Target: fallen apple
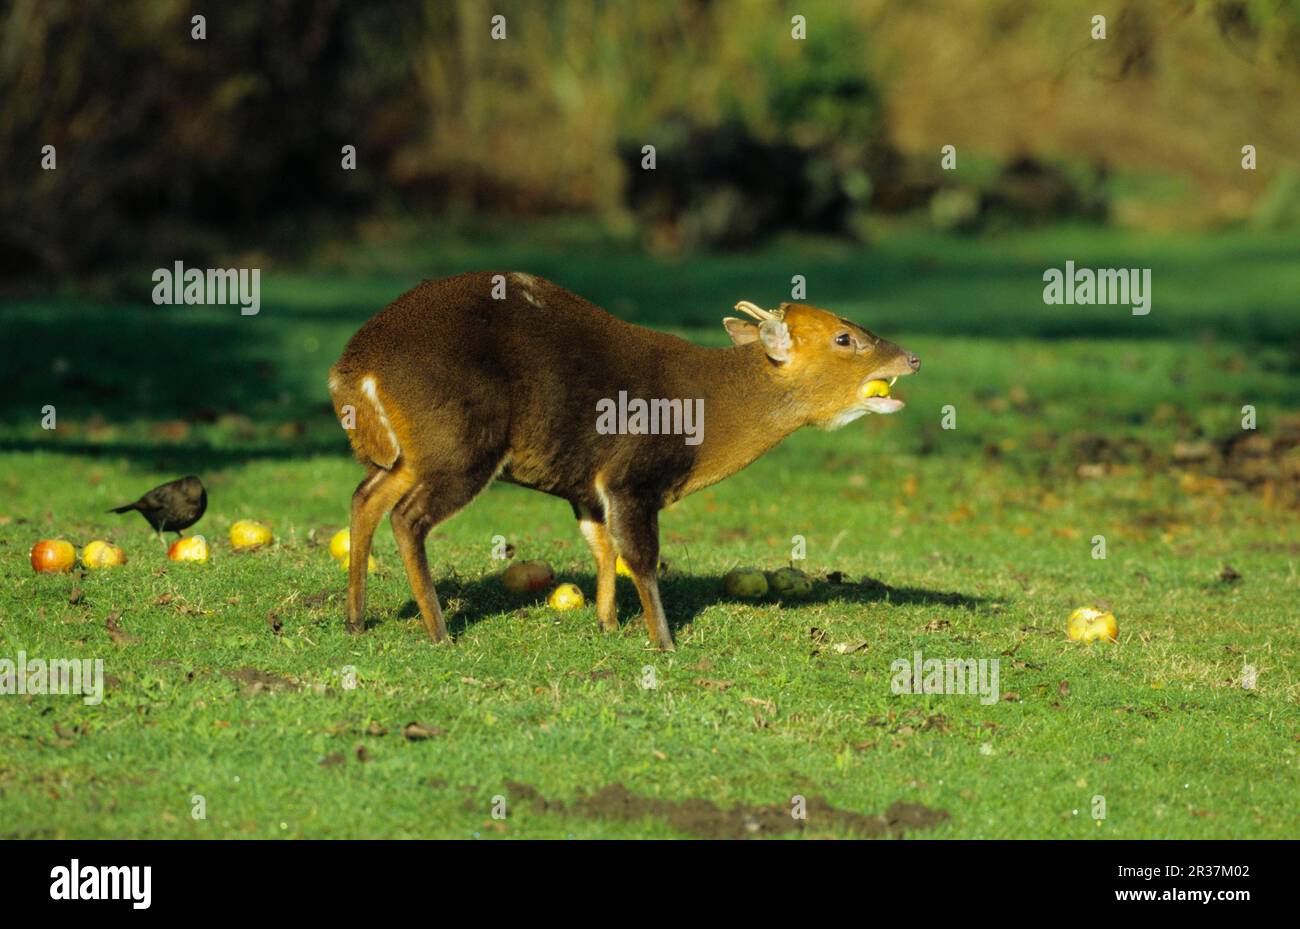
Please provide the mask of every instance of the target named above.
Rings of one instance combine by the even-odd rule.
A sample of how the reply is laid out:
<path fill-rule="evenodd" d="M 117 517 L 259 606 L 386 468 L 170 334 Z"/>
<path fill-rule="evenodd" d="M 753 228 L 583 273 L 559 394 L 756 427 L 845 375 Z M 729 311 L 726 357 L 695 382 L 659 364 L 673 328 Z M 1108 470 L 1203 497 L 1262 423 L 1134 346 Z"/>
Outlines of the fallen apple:
<path fill-rule="evenodd" d="M 203 563 L 208 562 L 209 552 L 208 545 L 204 536 L 200 535 L 180 538 L 171 545 L 168 551 L 168 558 L 174 561 L 185 561 Z"/>
<path fill-rule="evenodd" d="M 811 595 L 813 587 L 811 578 L 799 569 L 791 567 L 785 567 L 766 575 L 771 592 L 778 597 L 786 597 L 796 599 L 804 598 Z"/>
<path fill-rule="evenodd" d="M 81 559 L 84 566 L 91 570 L 119 566 L 125 564 L 127 560 L 122 548 L 102 540 L 93 540 L 83 548 Z"/>
<path fill-rule="evenodd" d="M 768 580 L 764 573 L 756 568 L 735 568 L 724 577 L 724 590 L 730 596 L 748 599 L 755 599 L 763 597 L 768 591 Z"/>
<path fill-rule="evenodd" d="M 630 578 L 634 577 L 633 573 L 621 555 L 616 556 L 616 574 Z M 668 563 L 661 558 L 658 563 L 658 574 L 662 577 L 668 573 Z"/>
<path fill-rule="evenodd" d="M 369 555 L 367 561 L 367 574 L 374 574 L 377 570 L 377 561 L 373 555 Z M 350 559 L 346 554 L 343 558 L 337 559 L 340 566 L 344 572 L 348 571 L 350 566 Z"/>
<path fill-rule="evenodd" d="M 1093 607 L 1080 607 L 1071 614 L 1067 626 L 1067 632 L 1070 639 L 1074 641 L 1091 642 L 1101 640 L 1116 641 L 1118 636 L 1118 625 L 1115 617 L 1110 611 L 1102 611 Z"/>
<path fill-rule="evenodd" d="M 347 558 L 350 550 L 350 529 L 341 529 L 332 537 L 329 546 L 329 553 L 336 559 L 342 560 Z"/>
<path fill-rule="evenodd" d="M 60 539 L 55 540 L 40 540 L 31 549 L 30 558 L 33 569 L 38 573 L 58 573 L 70 571 L 76 561 L 76 549 L 67 541 Z"/>
<path fill-rule="evenodd" d="M 553 609 L 563 611 L 582 607 L 585 603 L 585 599 L 581 590 L 575 585 L 571 583 L 564 583 L 556 587 L 547 599 L 548 605 Z"/>
<path fill-rule="evenodd" d="M 507 590 L 514 593 L 529 593 L 548 589 L 554 581 L 554 573 L 550 565 L 544 561 L 536 560 L 512 563 L 502 574 L 502 583 Z"/>
<path fill-rule="evenodd" d="M 270 543 L 273 537 L 271 530 L 266 524 L 253 520 L 239 520 L 232 524 L 230 531 L 230 539 L 233 549 L 251 549 Z"/>

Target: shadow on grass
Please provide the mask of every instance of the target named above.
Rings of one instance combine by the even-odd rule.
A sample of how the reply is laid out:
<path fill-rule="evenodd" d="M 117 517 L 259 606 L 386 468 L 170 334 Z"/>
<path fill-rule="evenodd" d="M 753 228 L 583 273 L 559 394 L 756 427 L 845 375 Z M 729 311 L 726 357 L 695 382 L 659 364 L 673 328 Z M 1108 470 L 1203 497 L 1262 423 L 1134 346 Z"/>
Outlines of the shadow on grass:
<path fill-rule="evenodd" d="M 832 604 L 888 604 L 929 606 L 980 612 L 991 602 L 986 598 L 961 593 L 914 587 L 893 587 L 886 584 L 832 583 L 824 579 L 815 579 L 812 594 L 805 598 L 780 600 L 770 596 L 757 600 L 748 600 L 726 595 L 720 576 L 679 576 L 663 579 L 659 585 L 669 624 L 674 631 L 690 623 L 708 607 L 725 603 L 761 606 L 781 603 L 788 608 Z M 454 577 L 435 580 L 441 602 L 448 615 L 448 628 L 454 638 L 477 623 L 504 613 L 524 609 L 549 610 L 542 595 L 512 595 L 505 591 L 493 575 L 469 581 L 462 581 Z M 618 590 L 618 610 L 621 626 L 643 623 L 641 605 L 629 580 L 621 579 Z M 587 595 L 594 594 L 596 583 L 593 573 L 583 573 L 567 577 L 568 582 L 576 583 Z M 413 600 L 408 600 L 396 615 L 403 619 L 419 619 L 418 606 Z M 367 628 L 384 622 L 385 617 L 370 615 L 367 622 Z"/>
<path fill-rule="evenodd" d="M 304 459 L 321 455 L 334 455 L 341 459 L 350 458 L 345 439 L 333 436 L 329 438 L 299 440 L 270 443 L 218 445 L 202 442 L 89 442 L 57 440 L 0 439 L 0 452 L 42 452 L 94 458 L 127 458 L 135 468 L 164 472 L 171 471 L 202 474 L 253 461 Z"/>

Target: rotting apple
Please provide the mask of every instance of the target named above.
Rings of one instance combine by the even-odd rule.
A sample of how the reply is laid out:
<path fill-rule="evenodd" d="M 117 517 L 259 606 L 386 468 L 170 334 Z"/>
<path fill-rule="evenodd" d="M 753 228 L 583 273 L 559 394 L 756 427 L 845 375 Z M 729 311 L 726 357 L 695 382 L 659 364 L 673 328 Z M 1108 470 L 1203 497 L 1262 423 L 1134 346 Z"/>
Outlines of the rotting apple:
<path fill-rule="evenodd" d="M 539 560 L 512 563 L 502 574 L 502 584 L 509 591 L 516 593 L 528 593 L 537 592 L 549 588 L 554 581 L 554 572 L 547 562 Z"/>
<path fill-rule="evenodd" d="M 93 540 L 85 545 L 82 551 L 81 558 L 82 564 L 87 568 L 93 570 L 124 565 L 127 560 L 122 548 L 102 540 Z"/>
<path fill-rule="evenodd" d="M 1067 633 L 1070 639 L 1087 643 L 1100 640 L 1117 641 L 1118 635 L 1118 625 L 1115 616 L 1109 611 L 1103 611 L 1093 607 L 1080 607 L 1071 613 L 1067 626 Z"/>
<path fill-rule="evenodd" d="M 805 598 L 811 595 L 813 587 L 811 578 L 801 570 L 793 567 L 784 567 L 766 575 L 771 592 L 776 596 L 797 599 Z"/>
<path fill-rule="evenodd" d="M 767 594 L 769 587 L 766 575 L 757 568 L 742 567 L 733 569 L 724 578 L 724 590 L 728 595 L 747 599 L 755 599 L 760 598 Z"/>

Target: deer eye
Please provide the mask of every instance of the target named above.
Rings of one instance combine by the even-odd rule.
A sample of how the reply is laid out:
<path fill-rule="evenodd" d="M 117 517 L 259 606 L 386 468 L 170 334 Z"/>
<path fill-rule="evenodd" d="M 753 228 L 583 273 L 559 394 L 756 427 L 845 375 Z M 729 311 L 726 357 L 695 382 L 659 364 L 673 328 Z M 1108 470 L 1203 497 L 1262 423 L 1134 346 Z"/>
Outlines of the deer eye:
<path fill-rule="evenodd" d="M 834 342 L 837 346 L 847 347 L 851 345 L 852 341 L 848 332 L 842 332 L 835 337 Z"/>

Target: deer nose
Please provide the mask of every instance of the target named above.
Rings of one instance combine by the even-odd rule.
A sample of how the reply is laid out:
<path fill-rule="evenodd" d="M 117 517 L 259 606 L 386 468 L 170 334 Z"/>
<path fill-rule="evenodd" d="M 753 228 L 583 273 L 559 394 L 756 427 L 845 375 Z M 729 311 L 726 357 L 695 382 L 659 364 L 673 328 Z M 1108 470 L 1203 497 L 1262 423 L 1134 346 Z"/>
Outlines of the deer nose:
<path fill-rule="evenodd" d="M 913 353 L 908 353 L 906 357 L 907 363 L 914 372 L 919 370 L 921 362 L 918 356 Z"/>

